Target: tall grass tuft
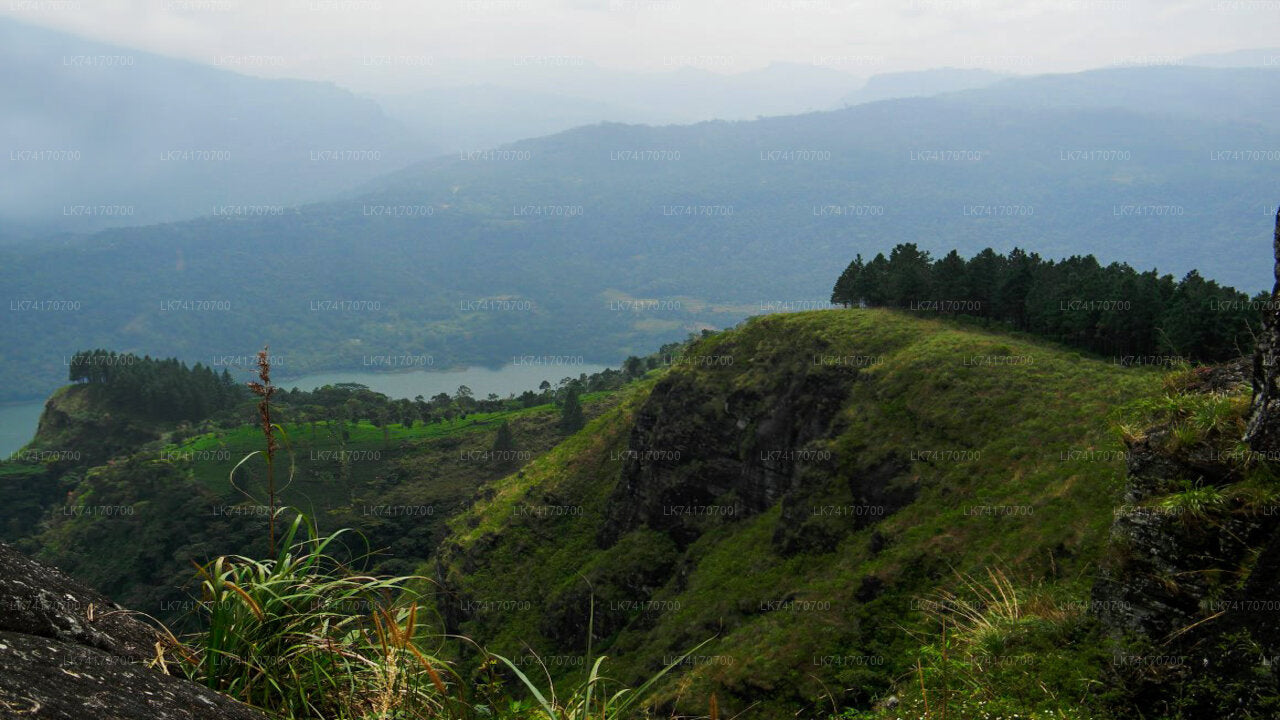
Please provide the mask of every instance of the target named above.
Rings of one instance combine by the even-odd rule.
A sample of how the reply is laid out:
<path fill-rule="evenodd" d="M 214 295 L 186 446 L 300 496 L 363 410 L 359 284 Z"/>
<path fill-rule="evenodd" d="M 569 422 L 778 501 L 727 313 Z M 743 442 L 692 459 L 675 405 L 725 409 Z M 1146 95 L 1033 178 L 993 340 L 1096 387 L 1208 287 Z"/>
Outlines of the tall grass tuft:
<path fill-rule="evenodd" d="M 943 627 L 950 626 L 958 641 L 977 647 L 988 645 L 1015 630 L 1026 614 L 1018 589 L 1002 569 L 988 567 L 985 581 L 957 572 L 962 591 L 939 590 L 937 594 L 937 601 L 928 612 L 941 622 Z"/>
<path fill-rule="evenodd" d="M 920 637 L 921 645 L 910 682 L 903 678 L 897 690 L 903 697 L 903 705 L 886 717 L 917 717 L 927 720 L 1012 717 L 1076 717 L 1062 710 L 1068 706 L 1041 681 L 1042 671 L 1058 672 L 1055 658 L 1036 643 L 1051 638 L 1054 643 L 1067 637 L 1083 612 L 1079 607 L 1061 606 L 1043 591 L 1020 586 L 999 567 L 987 567 L 983 578 L 956 571 L 956 590 L 940 589 L 924 609 L 925 617 L 937 628 L 936 635 L 912 632 Z M 1020 714 L 1024 709 L 1040 707 L 1046 714 Z"/>
<path fill-rule="evenodd" d="M 591 666 L 588 675 L 570 691 L 567 697 L 561 698 L 547 673 L 547 691 L 543 692 L 514 662 L 500 655 L 492 655 L 511 670 L 537 702 L 538 720 L 621 720 L 652 717 L 645 704 L 650 701 L 659 681 L 693 653 L 709 643 L 711 639 L 704 641 L 666 666 L 635 689 L 622 687 L 601 673 L 606 656 L 592 659 L 591 639 L 594 632 L 594 599 L 593 595 L 587 627 L 587 664 Z M 718 717 L 717 703 L 713 693 L 710 700 L 710 718 Z"/>
<path fill-rule="evenodd" d="M 215 690 L 286 718 L 435 718 L 462 708 L 462 701 L 451 688 L 453 677 L 445 664 L 420 650 L 427 636 L 420 621 L 419 606 L 404 586 L 413 577 L 381 578 L 353 574 L 327 551 L 345 532 L 322 536 L 299 514 L 282 537 L 279 556 L 266 562 L 240 556 L 220 557 L 200 568 L 202 598 L 198 607 L 204 630 L 188 638 L 187 671 L 191 678 Z"/>
<path fill-rule="evenodd" d="M 1157 506 L 1174 513 L 1185 523 L 1190 524 L 1206 522 L 1210 521 L 1216 512 L 1227 506 L 1229 498 L 1225 492 L 1211 485 L 1192 485 L 1188 484 L 1182 491 L 1165 496 L 1158 501 Z"/>
<path fill-rule="evenodd" d="M 559 697 L 548 679 L 548 689 L 545 693 L 513 662 L 503 656 L 495 656 L 511 670 L 534 698 L 540 711 L 539 720 L 625 720 L 631 718 L 649 717 L 645 705 L 657 683 L 673 669 L 684 661 L 686 654 L 675 660 L 635 689 L 621 687 L 600 672 L 606 656 L 596 658 L 588 675 L 565 697 Z M 719 714 L 713 698 L 711 705 L 713 714 Z"/>

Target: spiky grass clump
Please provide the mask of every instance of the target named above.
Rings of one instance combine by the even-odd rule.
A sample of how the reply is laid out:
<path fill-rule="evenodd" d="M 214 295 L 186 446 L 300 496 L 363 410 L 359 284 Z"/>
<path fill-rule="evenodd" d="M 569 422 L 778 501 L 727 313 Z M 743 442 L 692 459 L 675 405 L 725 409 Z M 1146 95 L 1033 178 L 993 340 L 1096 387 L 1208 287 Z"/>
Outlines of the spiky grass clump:
<path fill-rule="evenodd" d="M 1247 392 L 1238 392 L 1231 394 L 1191 392 L 1187 393 L 1172 393 L 1131 403 L 1119 412 L 1117 426 L 1124 440 L 1131 445 L 1148 437 L 1147 430 L 1153 427 L 1167 427 L 1166 446 L 1171 451 L 1185 451 L 1207 443 L 1224 451 L 1230 450 L 1244 431 L 1250 398 Z"/>
<path fill-rule="evenodd" d="M 301 515 L 293 521 L 274 560 L 261 561 L 241 556 L 219 557 L 200 569 L 202 597 L 198 610 L 204 629 L 188 639 L 184 667 L 192 680 L 284 718 L 405 718 L 438 717 L 454 704 L 439 661 L 427 656 L 421 648 L 426 638 L 418 616 L 418 605 L 404 587 L 409 577 L 380 579 L 353 573 L 327 552 L 344 532 L 320 537 Z M 304 527 L 308 537 L 297 540 Z"/>
<path fill-rule="evenodd" d="M 1183 491 L 1162 497 L 1158 502 L 1157 506 L 1166 511 L 1175 514 L 1185 522 L 1190 523 L 1207 521 L 1228 503 L 1228 495 L 1218 488 L 1210 485 L 1187 486 Z"/>
<path fill-rule="evenodd" d="M 652 692 L 660 680 L 706 642 L 705 642 L 669 664 L 638 687 L 634 689 L 619 686 L 601 673 L 605 655 L 595 659 L 587 676 L 571 690 L 567 697 L 558 696 L 554 684 L 547 673 L 547 691 L 543 692 L 515 663 L 505 657 L 494 656 L 513 672 L 537 702 L 541 720 L 622 720 L 653 717 L 644 704 L 652 698 Z M 719 717 L 717 698 L 712 694 L 709 700 L 708 718 L 715 720 Z"/>
<path fill-rule="evenodd" d="M 417 597 L 406 585 L 418 577 L 379 578 L 356 573 L 330 552 L 349 531 L 324 535 L 299 512 L 282 538 L 276 537 L 277 520 L 282 516 L 273 472 L 278 432 L 289 442 L 283 428 L 272 421 L 270 363 L 266 348 L 258 356 L 258 381 L 248 385 L 259 398 L 258 413 L 266 446 L 269 542 L 274 559 L 258 560 L 243 556 L 222 556 L 199 568 L 202 598 L 197 608 L 202 630 L 190 637 L 181 654 L 187 675 L 211 688 L 284 718 L 324 718 L 328 720 L 435 717 L 466 707 L 460 695 L 455 702 L 439 669 L 446 666 L 422 652 L 427 636 L 420 624 Z M 236 471 L 254 452 L 242 459 L 228 476 L 234 488 Z"/>
<path fill-rule="evenodd" d="M 987 580 L 980 580 L 968 574 L 957 574 L 961 588 L 957 591 L 938 590 L 936 602 L 925 605 L 926 613 L 943 626 L 949 628 L 951 639 L 975 653 L 989 653 L 1004 645 L 1012 634 L 1016 633 L 1020 624 L 1031 617 L 1020 596 L 1024 591 L 1016 586 L 1000 568 L 987 568 Z"/>
<path fill-rule="evenodd" d="M 994 718 L 1080 718 L 1090 716 L 1079 704 L 1088 695 L 1098 668 L 1081 664 L 1082 655 L 1065 652 L 1063 646 L 1077 634 L 1085 616 L 1082 603 L 1064 602 L 1050 590 L 1036 583 L 1014 580 L 1000 567 L 988 567 L 981 576 L 957 572 L 953 589 L 940 589 L 920 605 L 934 629 L 933 634 L 919 633 L 921 644 L 913 670 L 896 681 L 893 701 L 864 716 L 877 719 L 916 717 L 924 719 L 987 720 Z M 848 712 L 846 717 L 864 717 Z M 1069 688 L 1074 698 L 1065 694 Z"/>
<path fill-rule="evenodd" d="M 547 684 L 545 693 L 512 661 L 500 655 L 490 655 L 510 669 L 537 703 L 537 709 L 542 714 L 538 720 L 623 720 L 652 717 L 646 704 L 653 700 L 653 692 L 660 680 L 676 667 L 682 664 L 687 657 L 711 641 L 707 640 L 676 659 L 635 689 L 620 686 L 602 674 L 601 670 L 607 655 L 592 659 L 592 640 L 595 630 L 595 601 L 593 596 L 587 627 L 587 662 L 591 668 L 586 677 L 571 690 L 567 697 L 558 697 L 555 685 L 544 664 L 543 669 Z M 718 703 L 714 693 L 710 696 L 707 719 L 715 720 L 719 718 Z"/>

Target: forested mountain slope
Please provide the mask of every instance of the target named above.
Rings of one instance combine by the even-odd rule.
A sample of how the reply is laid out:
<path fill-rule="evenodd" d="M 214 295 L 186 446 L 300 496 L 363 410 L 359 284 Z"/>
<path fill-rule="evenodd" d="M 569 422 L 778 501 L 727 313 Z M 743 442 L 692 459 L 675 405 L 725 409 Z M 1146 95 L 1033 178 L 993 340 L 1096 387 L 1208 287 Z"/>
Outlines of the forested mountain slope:
<path fill-rule="evenodd" d="M 516 355 L 556 355 L 608 361 L 754 314 L 825 306 L 831 281 L 853 256 L 909 241 L 934 252 L 1021 248 L 1052 258 L 1086 253 L 1180 276 L 1191 268 L 1247 292 L 1259 290 L 1246 268 L 1262 259 L 1262 230 L 1275 208 L 1258 190 L 1271 181 L 1279 132 L 1267 110 L 1280 101 L 1280 86 L 1267 71 L 1148 68 L 1023 80 L 941 97 L 877 102 L 837 111 L 754 121 L 665 127 L 599 125 L 517 143 L 498 151 L 441 157 L 383 178 L 350 201 L 300 207 L 272 217 L 225 217 L 104 233 L 37 252 L 4 251 L 0 279 L 16 299 L 77 301 L 79 305 L 24 305 L 1 325 L 8 396 L 51 390 L 63 371 L 59 359 L 84 346 L 98 345 L 204 361 L 271 342 L 292 348 L 289 371 L 360 367 L 371 354 L 431 354 L 437 365 L 511 362 Z M 1117 88 L 1114 100 L 1089 104 L 1068 100 L 1094 84 Z M 116 282 L 91 282 L 104 273 Z"/>

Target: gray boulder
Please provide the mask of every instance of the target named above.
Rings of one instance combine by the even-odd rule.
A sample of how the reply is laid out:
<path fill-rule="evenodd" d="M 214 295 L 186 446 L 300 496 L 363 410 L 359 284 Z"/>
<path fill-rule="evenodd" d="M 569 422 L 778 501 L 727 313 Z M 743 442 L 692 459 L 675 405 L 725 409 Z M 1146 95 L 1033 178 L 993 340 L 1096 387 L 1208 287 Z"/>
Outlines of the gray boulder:
<path fill-rule="evenodd" d="M 173 662 L 173 642 L 126 610 L 57 570 L 26 557 L 0 543 L 0 716 L 76 720 L 182 720 L 207 717 L 234 720 L 266 720 L 264 715 L 236 701 L 180 677 L 165 673 L 165 664 Z"/>

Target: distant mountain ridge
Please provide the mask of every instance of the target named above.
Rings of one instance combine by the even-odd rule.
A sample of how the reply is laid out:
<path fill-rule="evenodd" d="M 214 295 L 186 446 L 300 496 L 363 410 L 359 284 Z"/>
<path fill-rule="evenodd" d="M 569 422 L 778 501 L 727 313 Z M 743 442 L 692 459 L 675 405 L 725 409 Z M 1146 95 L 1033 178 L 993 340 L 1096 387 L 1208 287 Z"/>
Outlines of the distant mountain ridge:
<path fill-rule="evenodd" d="M 1237 67 L 1251 67 L 1280 68 L 1280 47 L 1245 49 L 1220 53 L 1202 54 L 1192 56 L 1181 59 L 1182 64 L 1197 66 L 1226 68 Z"/>
<path fill-rule="evenodd" d="M 740 120 L 834 109 L 848 91 L 863 81 L 853 74 L 815 65 L 780 63 L 756 70 L 734 73 L 717 72 L 701 67 L 679 67 L 659 72 L 642 73 L 603 69 L 576 57 L 516 58 L 501 74 L 491 70 L 481 82 L 464 82 L 465 74 L 452 84 L 409 93 L 373 95 L 388 114 L 450 152 L 487 149 L 500 144 L 602 122 L 661 125 L 692 123 L 716 119 Z M 693 62 L 732 62 L 732 57 L 688 58 Z"/>
<path fill-rule="evenodd" d="M 149 224 L 207 215 L 277 212 L 276 208 L 335 196 L 352 186 L 436 152 L 385 115 L 376 104 L 328 83 L 255 78 L 228 70 L 93 41 L 8 19 L 0 19 L 0 62 L 13 70 L 0 78 L 0 91 L 7 100 L 0 114 L 0 152 L 7 171 L 0 173 L 0 219 L 26 227 L 20 238 L 61 230 L 85 231 L 110 226 Z M 256 61 L 252 58 L 222 58 L 227 69 Z"/>
<path fill-rule="evenodd" d="M 986 87 L 1014 76 L 983 69 L 940 68 L 931 70 L 880 74 L 870 77 L 864 86 L 844 96 L 842 100 L 847 106 L 881 100 L 911 97 L 925 97 L 950 92 Z"/>
<path fill-rule="evenodd" d="M 0 279 L 15 299 L 78 298 L 81 310 L 67 313 L 9 312 L 0 328 L 6 349 L 7 393 L 43 393 L 61 380 L 60 357 L 92 345 L 198 361 L 256 351 L 267 338 L 290 356 L 291 371 L 360 367 L 370 354 L 431 354 L 439 367 L 457 363 L 500 364 L 521 356 L 566 356 L 608 362 L 708 327 L 726 327 L 751 314 L 825 306 L 833 280 L 858 251 L 869 257 L 904 241 L 936 253 L 1022 247 L 1053 259 L 1086 253 L 1180 276 L 1190 269 L 1249 293 L 1262 288 L 1253 267 L 1268 260 L 1280 129 L 1280 86 L 1273 71 L 1161 67 L 1101 70 L 1073 75 L 1004 80 L 990 87 L 929 98 L 886 100 L 835 111 L 755 120 L 658 127 L 602 123 L 481 152 L 440 156 L 371 181 L 342 201 L 303 206 L 272 217 L 212 217 L 176 224 L 114 230 L 41 250 L 4 251 Z M 162 309 L 161 300 L 225 300 L 221 310 Z M 370 301 L 362 312 L 315 310 L 320 300 Z M 518 300 L 503 307 L 477 302 L 487 298 Z"/>

